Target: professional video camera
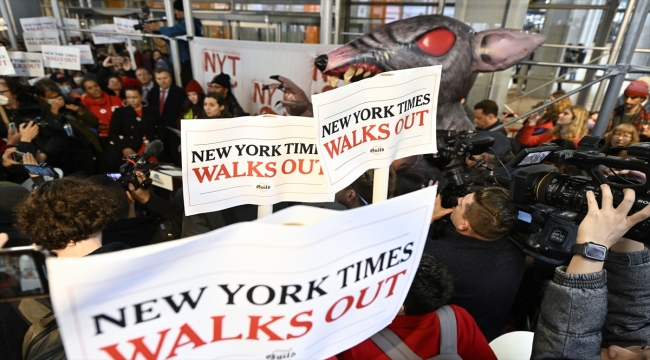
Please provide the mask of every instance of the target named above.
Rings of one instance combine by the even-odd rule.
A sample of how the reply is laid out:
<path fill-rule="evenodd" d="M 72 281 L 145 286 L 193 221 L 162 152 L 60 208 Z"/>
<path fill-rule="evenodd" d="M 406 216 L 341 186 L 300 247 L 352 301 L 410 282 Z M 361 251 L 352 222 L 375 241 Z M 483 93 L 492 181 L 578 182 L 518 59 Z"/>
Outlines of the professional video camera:
<path fill-rule="evenodd" d="M 586 192 L 592 190 L 600 204 L 601 198 L 600 184 L 607 184 L 611 187 L 615 206 L 619 205 L 624 196 L 622 190 L 626 188 L 633 189 L 636 193 L 636 200 L 629 214 L 637 212 L 650 204 L 650 184 L 642 179 L 617 175 L 609 178 L 602 173 L 601 168 L 636 170 L 645 174 L 650 174 L 650 143 L 639 143 L 624 148 L 630 158 L 625 158 L 603 154 L 599 150 L 604 146 L 604 138 L 587 136 L 581 140 L 577 150 L 565 150 L 554 144 L 544 144 L 539 147 L 522 150 L 510 163 L 511 167 L 516 168 L 510 175 L 510 179 L 495 176 L 496 183 L 509 188 L 511 200 L 516 204 L 519 210 L 518 221 L 509 237 L 528 254 L 554 264 L 560 264 L 570 259 L 570 250 L 575 241 L 579 224 L 585 216 L 588 210 Z M 650 220 L 645 220 L 632 228 L 624 237 L 650 244 Z M 574 165 L 586 172 L 588 176 L 572 176 L 559 173 L 555 167 L 540 163 L 544 161 L 559 165 Z"/>
<path fill-rule="evenodd" d="M 491 182 L 492 169 L 481 160 L 477 160 L 473 156 L 488 152 L 494 144 L 494 139 L 490 138 L 474 138 L 477 132 L 471 131 L 456 132 L 454 131 L 438 131 L 437 136 L 438 155 L 430 160 L 433 164 L 444 171 L 444 177 L 440 183 L 443 207 L 450 208 L 457 205 L 457 198 L 464 196 L 471 192 L 473 186 L 483 186 Z M 469 171 L 465 165 L 465 159 L 475 160 L 478 167 L 482 167 L 487 169 L 487 171 Z"/>
<path fill-rule="evenodd" d="M 153 140 L 145 149 L 142 155 L 133 154 L 124 157 L 125 162 L 119 169 L 120 177 L 116 180 L 123 186 L 124 190 L 128 190 L 128 185 L 133 184 L 136 189 L 140 187 L 147 188 L 151 185 L 152 181 L 148 176 L 151 170 L 147 166 L 149 158 L 156 156 L 161 153 L 164 147 L 163 143 L 159 140 Z M 135 173 L 136 171 L 140 171 L 146 176 L 146 180 L 141 183 L 139 182 Z"/>
<path fill-rule="evenodd" d="M 142 12 L 132 13 L 125 16 L 131 19 L 135 19 L 139 21 L 139 24 L 134 25 L 134 30 L 144 30 L 144 23 L 152 23 L 156 22 L 165 21 L 165 18 L 152 18 L 151 11 L 149 7 L 145 2 L 141 8 Z"/>

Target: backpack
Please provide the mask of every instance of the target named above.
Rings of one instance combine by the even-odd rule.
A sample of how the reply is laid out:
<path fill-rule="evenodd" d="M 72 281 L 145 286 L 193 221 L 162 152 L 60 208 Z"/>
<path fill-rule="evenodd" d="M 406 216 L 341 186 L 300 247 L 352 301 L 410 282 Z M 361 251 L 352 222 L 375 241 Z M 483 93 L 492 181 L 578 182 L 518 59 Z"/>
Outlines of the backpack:
<path fill-rule="evenodd" d="M 440 351 L 438 355 L 426 360 L 463 360 L 457 353 L 457 326 L 455 314 L 453 310 L 450 306 L 446 305 L 436 311 L 440 325 Z M 370 338 L 391 360 L 423 360 L 413 352 L 393 331 L 387 327 L 382 330 Z"/>
<path fill-rule="evenodd" d="M 29 326 L 24 338 L 22 346 L 22 356 L 23 360 L 65 360 L 66 358 L 61 338 L 49 298 L 41 299 L 27 298 L 13 304 L 14 308 Z"/>

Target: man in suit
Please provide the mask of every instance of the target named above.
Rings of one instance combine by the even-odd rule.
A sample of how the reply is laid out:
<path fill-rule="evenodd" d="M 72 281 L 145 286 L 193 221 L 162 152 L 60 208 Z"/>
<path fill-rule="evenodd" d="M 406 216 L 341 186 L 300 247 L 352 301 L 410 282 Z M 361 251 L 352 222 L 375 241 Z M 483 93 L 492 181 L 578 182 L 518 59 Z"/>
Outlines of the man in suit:
<path fill-rule="evenodd" d="M 151 74 L 146 68 L 138 68 L 136 71 L 136 76 L 142 85 L 143 95 L 143 99 L 150 103 L 150 95 L 155 85 L 155 83 Z"/>
<path fill-rule="evenodd" d="M 150 101 L 150 106 L 159 111 L 163 123 L 166 127 L 179 130 L 176 125 L 182 111 L 182 105 L 187 98 L 185 91 L 181 88 L 172 84 L 172 76 L 168 69 L 161 68 L 157 68 L 154 73 L 154 78 L 157 85 L 152 89 L 149 97 Z M 180 137 L 171 131 L 168 131 L 165 141 L 164 141 L 166 152 L 174 163 L 179 166 L 181 165 L 180 143 Z"/>

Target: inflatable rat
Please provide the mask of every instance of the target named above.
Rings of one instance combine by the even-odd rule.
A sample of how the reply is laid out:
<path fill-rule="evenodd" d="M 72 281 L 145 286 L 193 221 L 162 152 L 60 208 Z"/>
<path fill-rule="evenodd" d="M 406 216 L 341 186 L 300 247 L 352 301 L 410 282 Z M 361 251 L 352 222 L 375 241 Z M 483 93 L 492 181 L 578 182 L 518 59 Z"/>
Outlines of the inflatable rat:
<path fill-rule="evenodd" d="M 512 29 L 499 29 L 477 32 L 464 23 L 449 17 L 438 15 L 429 15 L 410 18 L 386 24 L 355 40 L 315 59 L 315 65 L 325 75 L 330 76 L 330 85 L 335 86 L 339 79 L 343 79 L 346 83 L 357 81 L 388 71 L 435 65 L 442 65 L 442 73 L 437 112 L 437 128 L 449 130 L 467 130 L 474 129 L 473 121 L 467 118 L 460 101 L 467 96 L 479 72 L 492 72 L 506 69 L 526 58 L 546 40 L 545 36 Z M 282 83 L 269 86 L 279 88 L 286 94 L 282 102 L 290 115 L 311 116 L 311 105 L 306 94 L 288 79 L 276 76 L 275 79 Z"/>

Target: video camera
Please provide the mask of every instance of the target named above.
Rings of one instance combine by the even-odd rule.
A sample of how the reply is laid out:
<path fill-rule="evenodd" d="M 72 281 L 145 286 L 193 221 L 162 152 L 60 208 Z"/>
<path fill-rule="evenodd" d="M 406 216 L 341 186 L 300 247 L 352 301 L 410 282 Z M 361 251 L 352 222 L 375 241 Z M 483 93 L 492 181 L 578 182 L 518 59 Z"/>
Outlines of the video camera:
<path fill-rule="evenodd" d="M 570 259 L 570 248 L 575 243 L 578 227 L 588 210 L 586 192 L 592 190 L 600 204 L 601 198 L 600 184 L 608 184 L 612 192 L 614 205 L 618 206 L 623 199 L 623 189 L 628 188 L 635 190 L 635 202 L 629 214 L 638 212 L 650 203 L 650 184 L 638 178 L 618 176 L 609 179 L 602 173 L 601 168 L 636 170 L 646 174 L 650 173 L 650 143 L 639 143 L 626 147 L 628 158 L 607 155 L 598 151 L 604 146 L 604 139 L 598 137 L 586 136 L 580 142 L 577 150 L 565 150 L 554 144 L 544 144 L 540 147 L 522 150 L 510 163 L 514 169 L 510 180 L 499 177 L 494 178 L 497 183 L 510 189 L 510 198 L 517 206 L 519 210 L 518 220 L 514 230 L 509 236 L 528 254 L 556 264 L 562 263 Z M 637 223 L 624 237 L 650 244 L 650 219 Z M 554 166 L 540 164 L 544 161 L 559 165 L 567 164 L 576 166 L 586 172 L 588 176 L 572 176 L 559 173 Z"/>
<path fill-rule="evenodd" d="M 125 190 L 129 189 L 128 185 L 133 184 L 136 189 L 141 187 L 146 189 L 151 185 L 152 181 L 148 176 L 151 170 L 148 167 L 149 159 L 156 156 L 161 153 L 164 147 L 163 143 L 159 140 L 155 140 L 148 145 L 140 156 L 136 154 L 129 155 L 122 158 L 126 161 L 119 169 L 120 176 L 117 180 Z M 142 172 L 147 178 L 141 183 L 139 182 L 135 173 L 137 171 Z"/>
<path fill-rule="evenodd" d="M 151 11 L 148 5 L 145 2 L 141 8 L 141 12 L 134 13 L 126 15 L 129 19 L 135 19 L 139 21 L 139 24 L 134 25 L 134 30 L 144 30 L 144 23 L 151 23 L 165 21 L 165 17 L 161 18 L 152 18 Z"/>

